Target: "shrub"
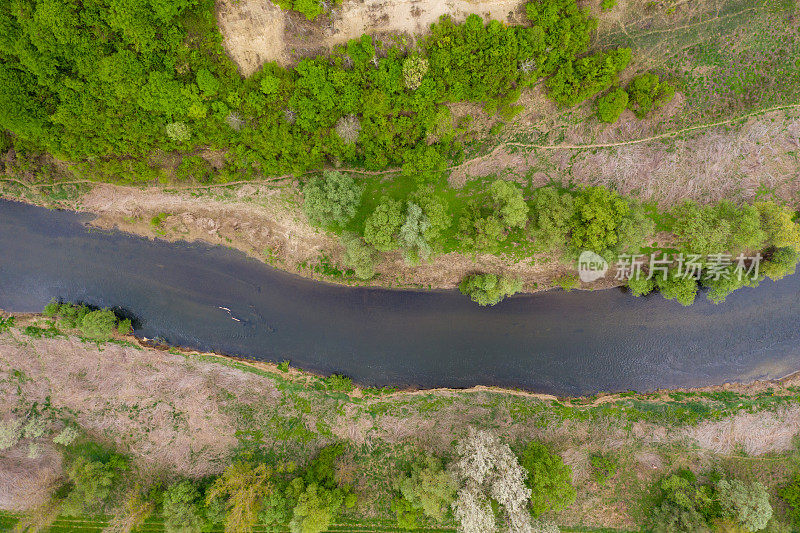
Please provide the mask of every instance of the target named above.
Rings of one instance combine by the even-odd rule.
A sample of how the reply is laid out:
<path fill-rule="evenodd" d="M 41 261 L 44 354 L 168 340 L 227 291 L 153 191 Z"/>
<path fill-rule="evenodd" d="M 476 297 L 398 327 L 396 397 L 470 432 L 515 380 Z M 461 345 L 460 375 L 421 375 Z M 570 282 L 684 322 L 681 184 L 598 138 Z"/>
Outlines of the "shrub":
<path fill-rule="evenodd" d="M 45 419 L 38 415 L 34 414 L 30 416 L 23 429 L 23 437 L 27 439 L 36 439 L 44 435 L 48 425 Z"/>
<path fill-rule="evenodd" d="M 569 292 L 575 289 L 580 287 L 580 282 L 579 277 L 575 274 L 567 274 L 560 276 L 553 281 L 558 286 L 564 291 Z"/>
<path fill-rule="evenodd" d="M 318 226 L 343 225 L 352 218 L 361 202 L 363 188 L 356 183 L 351 176 L 335 171 L 326 171 L 322 177 L 316 177 L 311 180 L 303 187 L 304 201 L 303 208 L 311 223 Z"/>
<path fill-rule="evenodd" d="M 45 316 L 52 317 L 57 316 L 59 312 L 60 306 L 60 302 L 54 297 L 44 308 L 43 313 Z"/>
<path fill-rule="evenodd" d="M 760 273 L 765 276 L 773 280 L 778 280 L 788 275 L 794 274 L 797 264 L 800 260 L 800 253 L 793 248 L 787 247 L 776 249 L 771 251 L 760 265 Z"/>
<path fill-rule="evenodd" d="M 629 107 L 635 114 L 639 118 L 644 118 L 652 111 L 661 107 L 667 103 L 673 98 L 675 91 L 675 87 L 671 84 L 665 81 L 660 81 L 659 76 L 652 73 L 646 73 L 632 79 L 627 88 L 629 99 Z"/>
<path fill-rule="evenodd" d="M 345 248 L 343 257 L 343 261 L 346 267 L 353 269 L 357 278 L 363 280 L 368 280 L 374 277 L 375 273 L 375 260 L 373 254 L 372 248 L 368 245 L 358 236 L 354 234 L 349 233 L 342 236 L 342 243 Z"/>
<path fill-rule="evenodd" d="M 358 117 L 352 114 L 340 118 L 337 122 L 335 128 L 336 133 L 345 144 L 354 144 L 357 140 L 362 127 Z"/>
<path fill-rule="evenodd" d="M 428 71 L 429 67 L 428 60 L 417 55 L 411 55 L 404 60 L 403 65 L 403 76 L 405 87 L 413 91 L 419 88 L 422 83 L 423 78 Z"/>
<path fill-rule="evenodd" d="M 609 93 L 597 99 L 596 104 L 598 117 L 602 122 L 611 123 L 616 122 L 621 114 L 627 107 L 629 98 L 627 92 L 621 88 L 616 88 Z"/>
<path fill-rule="evenodd" d="M 103 341 L 110 339 L 113 333 L 117 320 L 115 315 L 111 310 L 105 309 L 90 312 L 84 316 L 79 325 L 80 331 L 87 337 L 94 340 Z"/>
<path fill-rule="evenodd" d="M 655 279 L 649 278 L 644 274 L 636 276 L 631 276 L 627 282 L 627 286 L 633 295 L 637 297 L 646 295 L 652 292 L 656 286 Z"/>
<path fill-rule="evenodd" d="M 353 391 L 355 387 L 352 381 L 349 377 L 337 374 L 332 374 L 324 380 L 329 390 L 344 392 L 349 392 Z"/>
<path fill-rule="evenodd" d="M 602 0 L 601 3 L 601 8 L 605 11 L 609 11 L 614 8 L 617 4 L 617 0 Z"/>
<path fill-rule="evenodd" d="M 590 457 L 590 464 L 592 468 L 592 476 L 598 484 L 603 485 L 611 478 L 615 475 L 618 470 L 619 466 L 618 462 L 613 456 L 600 454 L 595 454 Z"/>
<path fill-rule="evenodd" d="M 70 446 L 80 435 L 80 431 L 75 427 L 71 425 L 67 425 L 53 438 L 53 443 L 63 446 Z"/>
<path fill-rule="evenodd" d="M 132 324 L 130 319 L 123 319 L 119 321 L 117 328 L 118 333 L 122 335 L 127 335 L 132 333 L 133 329 Z"/>
<path fill-rule="evenodd" d="M 0 451 L 10 448 L 16 445 L 22 437 L 22 421 L 17 419 L 13 419 L 0 422 Z"/>
<path fill-rule="evenodd" d="M 786 503 L 790 509 L 789 515 L 792 521 L 795 526 L 800 526 L 800 474 L 795 473 L 789 482 L 778 490 L 778 494 Z"/>
<path fill-rule="evenodd" d="M 520 463 L 527 473 L 526 482 L 527 487 L 531 490 L 530 503 L 533 516 L 537 517 L 548 511 L 560 510 L 568 506 L 574 501 L 576 493 L 571 484 L 571 468 L 564 463 L 560 456 L 553 454 L 541 443 L 534 441 L 528 444 L 520 456 Z"/>
<path fill-rule="evenodd" d="M 571 107 L 609 88 L 617 83 L 618 73 L 626 68 L 631 58 L 631 51 L 628 47 L 615 50 L 604 52 L 561 63 L 553 76 L 546 81 L 551 97 L 560 105 L 564 107 Z"/>
<path fill-rule="evenodd" d="M 176 142 L 187 142 L 191 136 L 191 131 L 188 125 L 183 122 L 172 122 L 167 124 L 165 132 L 168 138 Z"/>
<path fill-rule="evenodd" d="M 459 288 L 462 293 L 469 296 L 472 300 L 482 306 L 492 306 L 498 303 L 507 297 L 519 292 L 522 288 L 522 284 L 521 280 L 503 275 L 499 276 L 492 274 L 475 274 L 466 277 L 460 284 Z"/>

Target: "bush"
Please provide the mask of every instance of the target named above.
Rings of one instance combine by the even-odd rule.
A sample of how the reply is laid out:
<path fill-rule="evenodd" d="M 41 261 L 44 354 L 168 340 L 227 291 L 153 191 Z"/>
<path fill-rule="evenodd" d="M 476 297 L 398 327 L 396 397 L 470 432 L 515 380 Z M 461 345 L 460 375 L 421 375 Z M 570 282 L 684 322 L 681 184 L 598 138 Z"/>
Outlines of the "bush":
<path fill-rule="evenodd" d="M 417 89 L 421 86 L 423 78 L 428 71 L 429 67 L 429 64 L 427 59 L 415 55 L 411 55 L 404 60 L 403 65 L 403 76 L 405 87 L 413 91 Z"/>
<path fill-rule="evenodd" d="M 637 297 L 644 296 L 650 293 L 655 289 L 656 285 L 655 279 L 649 278 L 645 275 L 639 275 L 637 276 L 631 276 L 627 282 L 627 286 L 633 295 Z"/>
<path fill-rule="evenodd" d="M 618 82 L 618 73 L 626 68 L 631 58 L 631 49 L 622 48 L 613 51 L 603 52 L 562 63 L 553 76 L 545 82 L 550 92 L 550 97 L 563 107 L 571 107 L 608 89 Z"/>
<path fill-rule="evenodd" d="M 629 107 L 635 114 L 639 118 L 644 118 L 654 110 L 659 108 L 666 104 L 673 98 L 675 91 L 675 87 L 671 84 L 665 81 L 660 81 L 658 75 L 651 73 L 646 73 L 632 79 L 627 88 L 629 99 Z"/>
<path fill-rule="evenodd" d="M 406 218 L 398 233 L 399 242 L 407 251 L 407 260 L 412 263 L 416 262 L 419 259 L 426 259 L 430 257 L 431 253 L 431 248 L 427 241 L 426 237 L 430 224 L 421 207 L 414 202 L 408 202 L 406 210 Z"/>
<path fill-rule="evenodd" d="M 611 123 L 616 122 L 621 114 L 627 107 L 629 98 L 627 92 L 621 88 L 616 88 L 609 93 L 597 99 L 596 103 L 597 113 L 599 118 L 602 122 Z"/>
<path fill-rule="evenodd" d="M 786 248 L 772 249 L 760 266 L 760 273 L 765 276 L 773 280 L 778 280 L 788 275 L 794 274 L 796 269 L 797 263 L 800 262 L 800 253 L 793 248 L 787 247 Z"/>
<path fill-rule="evenodd" d="M 522 284 L 521 280 L 502 275 L 498 276 L 493 274 L 475 274 L 466 277 L 460 284 L 459 288 L 462 293 L 469 296 L 472 300 L 482 306 L 492 306 L 498 303 L 504 299 L 518 292 L 522 289 Z"/>
<path fill-rule="evenodd" d="M 594 479 L 598 484 L 603 485 L 611 478 L 615 475 L 619 467 L 619 463 L 613 456 L 600 454 L 595 454 L 590 457 L 590 464 L 592 468 L 592 475 Z"/>
<path fill-rule="evenodd" d="M 794 474 L 789 482 L 778 490 L 778 494 L 783 501 L 789 506 L 790 510 L 789 515 L 793 523 L 796 527 L 800 527 L 800 474 Z"/>
<path fill-rule="evenodd" d="M 553 454 L 541 443 L 534 441 L 528 444 L 520 456 L 520 462 L 527 473 L 526 484 L 531 490 L 531 512 L 535 518 L 546 512 L 559 510 L 568 506 L 574 501 L 576 494 L 575 490 L 571 483 L 571 468 L 563 462 L 560 456 Z"/>
<path fill-rule="evenodd" d="M 355 214 L 357 209 L 361 202 L 363 187 L 356 184 L 352 177 L 343 173 L 326 171 L 322 177 L 316 177 L 311 180 L 303 187 L 304 201 L 303 208 L 311 223 L 318 226 L 345 225 Z"/>
<path fill-rule="evenodd" d="M 115 315 L 111 310 L 105 309 L 88 312 L 82 319 L 78 327 L 85 336 L 91 339 L 101 341 L 109 340 L 112 336 L 117 320 Z"/>
<path fill-rule="evenodd" d="M 53 438 L 53 443 L 63 446 L 70 446 L 80 435 L 80 431 L 75 427 L 71 425 L 67 425 Z"/>
<path fill-rule="evenodd" d="M 343 261 L 346 267 L 353 269 L 357 278 L 363 280 L 368 280 L 373 278 L 375 274 L 375 260 L 373 256 L 372 248 L 368 245 L 358 236 L 354 234 L 346 234 L 342 236 L 342 243 L 345 248 L 343 257 Z"/>
<path fill-rule="evenodd" d="M 17 419 L 13 419 L 0 422 L 0 451 L 8 449 L 16 445 L 22 437 L 22 421 Z"/>

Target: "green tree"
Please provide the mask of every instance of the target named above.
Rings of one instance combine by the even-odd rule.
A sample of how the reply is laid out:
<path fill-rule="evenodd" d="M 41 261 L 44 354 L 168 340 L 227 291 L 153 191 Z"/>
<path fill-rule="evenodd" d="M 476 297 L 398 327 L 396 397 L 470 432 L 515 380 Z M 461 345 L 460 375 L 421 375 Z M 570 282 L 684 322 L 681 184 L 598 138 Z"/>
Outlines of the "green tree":
<path fill-rule="evenodd" d="M 472 300 L 482 306 L 492 306 L 498 303 L 507 297 L 519 292 L 522 288 L 522 281 L 518 279 L 503 275 L 499 276 L 492 274 L 473 274 L 463 279 L 459 286 L 460 291 L 464 294 L 469 296 Z"/>
<path fill-rule="evenodd" d="M 611 123 L 616 122 L 621 114 L 627 108 L 629 99 L 628 94 L 623 88 L 616 88 L 609 93 L 597 99 L 596 103 L 597 113 L 599 118 L 602 122 Z"/>
<path fill-rule="evenodd" d="M 629 203 L 617 194 L 603 187 L 590 187 L 585 189 L 575 198 L 574 205 L 575 214 L 571 223 L 571 246 L 577 250 L 590 250 L 600 254 L 616 248 L 620 245 L 619 238 L 619 229 L 625 219 L 630 216 L 631 210 Z"/>
<path fill-rule="evenodd" d="M 658 75 L 651 73 L 646 73 L 632 79 L 628 86 L 627 90 L 630 99 L 628 105 L 638 118 L 643 118 L 652 112 L 652 111 L 661 107 L 667 103 L 673 98 L 675 91 L 675 87 L 668 82 L 660 80 Z"/>
<path fill-rule="evenodd" d="M 572 221 L 575 215 L 573 197 L 567 193 L 561 193 L 554 187 L 543 187 L 534 191 L 531 204 L 533 226 L 533 234 L 538 244 L 545 250 L 556 250 L 564 247 L 569 241 L 569 234 Z"/>
<path fill-rule="evenodd" d="M 111 310 L 105 309 L 88 312 L 82 319 L 79 325 L 80 331 L 87 337 L 96 340 L 102 341 L 110 339 L 112 335 L 117 322 L 115 314 Z"/>
<path fill-rule="evenodd" d="M 771 250 L 764 261 L 760 263 L 760 273 L 765 276 L 773 280 L 778 280 L 788 275 L 794 274 L 797 264 L 800 260 L 800 253 L 793 248 L 788 247 Z"/>
<path fill-rule="evenodd" d="M 419 460 L 412 462 L 408 471 L 403 473 L 396 479 L 394 486 L 400 495 L 400 501 L 394 504 L 399 526 L 408 529 L 417 528 L 417 519 L 423 515 L 437 522 L 442 522 L 445 518 L 455 497 L 457 487 L 455 481 L 443 467 L 441 461 L 429 455 L 425 455 Z"/>
<path fill-rule="evenodd" d="M 371 215 L 366 219 L 365 223 L 364 238 L 366 242 L 374 246 L 377 250 L 386 252 L 397 248 L 399 244 L 396 236 L 400 229 L 404 221 L 403 216 L 403 204 L 396 200 L 387 197 L 383 197 Z"/>
<path fill-rule="evenodd" d="M 527 472 L 526 484 L 531 490 L 531 512 L 535 518 L 546 512 L 563 509 L 574 501 L 576 493 L 574 488 L 571 484 L 571 468 L 563 462 L 560 456 L 553 454 L 541 443 L 533 441 L 526 446 L 520 457 L 520 463 Z"/>
<path fill-rule="evenodd" d="M 358 185 L 351 176 L 335 171 L 326 171 L 322 177 L 313 178 L 303 187 L 304 201 L 303 208 L 311 223 L 318 226 L 343 225 L 349 221 L 355 214 L 357 209 L 361 202 L 363 187 Z"/>
<path fill-rule="evenodd" d="M 753 532 L 764 529 L 772 516 L 773 510 L 769 502 L 769 496 L 764 485 L 759 482 L 748 484 L 738 480 L 727 480 L 723 479 L 717 483 L 716 488 L 719 501 L 724 516 L 733 520 L 746 530 Z"/>
<path fill-rule="evenodd" d="M 777 248 L 792 248 L 800 253 L 800 226 L 792 220 L 793 214 L 788 208 L 779 205 L 773 202 L 757 202 L 755 206 L 761 217 L 761 227 L 765 233 L 765 237 L 768 244 Z"/>
<path fill-rule="evenodd" d="M 431 248 L 427 241 L 426 237 L 430 224 L 421 207 L 414 202 L 408 202 L 406 209 L 406 218 L 398 233 L 399 242 L 407 251 L 407 258 L 411 263 L 415 262 L 419 259 L 427 259 L 431 253 Z"/>
<path fill-rule="evenodd" d="M 69 481 L 69 491 L 64 500 L 63 511 L 67 516 L 94 515 L 105 513 L 112 502 L 112 498 L 121 478 L 121 472 L 128 469 L 128 462 L 121 456 L 112 453 L 106 460 L 93 460 L 87 457 L 80 456 L 73 460 L 66 470 L 66 474 Z"/>
<path fill-rule="evenodd" d="M 525 201 L 521 190 L 518 185 L 512 182 L 503 180 L 498 180 L 493 182 L 490 188 L 490 194 L 500 219 L 507 228 L 520 228 L 526 226 L 528 219 L 528 207 Z"/>
<path fill-rule="evenodd" d="M 663 297 L 667 299 L 674 299 L 682 305 L 687 306 L 691 305 L 695 300 L 698 290 L 698 284 L 695 278 L 679 273 L 677 269 L 670 269 L 666 278 L 659 276 L 656 277 L 656 286 Z"/>
<path fill-rule="evenodd" d="M 203 511 L 202 496 L 191 480 L 183 480 L 169 486 L 163 493 L 163 506 L 164 528 L 167 533 L 199 533 L 206 524 Z"/>
<path fill-rule="evenodd" d="M 261 463 L 254 465 L 248 462 L 239 461 L 231 464 L 206 492 L 205 497 L 207 506 L 212 507 L 217 500 L 224 502 L 225 514 L 225 533 L 248 533 L 252 531 L 258 520 L 265 498 L 274 491 L 274 484 L 273 479 L 275 472 L 273 468 Z"/>
<path fill-rule="evenodd" d="M 795 473 L 787 484 L 783 486 L 778 490 L 778 494 L 783 501 L 789 506 L 790 510 L 789 514 L 796 529 L 800 524 L 800 474 Z"/>

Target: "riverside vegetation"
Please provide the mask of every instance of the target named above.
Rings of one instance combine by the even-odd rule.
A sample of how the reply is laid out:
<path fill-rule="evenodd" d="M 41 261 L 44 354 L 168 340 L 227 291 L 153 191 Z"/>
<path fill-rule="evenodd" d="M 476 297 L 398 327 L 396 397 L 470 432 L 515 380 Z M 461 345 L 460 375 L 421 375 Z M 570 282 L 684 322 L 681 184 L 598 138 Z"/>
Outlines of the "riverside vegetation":
<path fill-rule="evenodd" d="M 622 87 L 618 78 L 632 58 L 630 48 L 591 50 L 591 36 L 597 22 L 573 0 L 539 0 L 525 4 L 526 25 L 509 26 L 472 15 L 459 24 L 444 16 L 415 47 L 376 41 L 367 35 L 336 48 L 330 55 L 303 59 L 291 69 L 271 63 L 244 80 L 222 50 L 210 1 L 153 0 L 132 6 L 111 0 L 70 5 L 51 0 L 8 3 L 0 12 L 6 32 L 0 47 L 0 95 L 9 104 L 0 111 L 4 147 L 20 154 L 46 152 L 73 162 L 72 170 L 93 179 L 136 184 L 161 179 L 150 158 L 154 152 L 181 154 L 174 178 L 209 184 L 286 173 L 303 175 L 304 210 L 311 223 L 342 236 L 344 266 L 364 281 L 372 278 L 381 255 L 400 249 L 410 264 L 430 260 L 439 253 L 491 254 L 515 261 L 544 251 L 571 265 L 580 250 L 592 250 L 612 261 L 621 253 L 681 251 L 687 253 L 762 253 L 766 259 L 762 274 L 775 279 L 792 272 L 798 258 L 798 232 L 791 209 L 768 199 L 752 205 L 699 206 L 689 203 L 667 212 L 600 187 L 523 187 L 511 181 L 481 179 L 456 192 L 447 182 L 447 167 L 464 159 L 467 127 L 454 119 L 449 104 L 465 101 L 481 105 L 486 112 L 510 119 L 522 109 L 516 102 L 524 89 L 542 83 L 551 99 L 564 109 L 593 99 L 598 121 L 615 122 L 626 108 L 642 120 L 673 99 L 677 83 L 654 72 L 639 74 Z M 460 285 L 479 303 L 490 304 L 523 288 L 510 274 L 477 272 Z M 638 296 L 656 290 L 684 304 L 693 302 L 699 283 L 669 275 L 660 279 L 632 281 L 631 291 Z M 705 275 L 700 280 L 715 302 L 744 283 Z M 217 170 L 195 153 L 200 148 L 224 152 L 225 164 Z M 354 166 L 364 171 L 315 171 L 329 164 Z M 312 2 L 306 15 L 313 19 L 320 4 Z"/>
<path fill-rule="evenodd" d="M 346 378 L 324 379 L 296 372 L 287 365 L 249 365 L 224 358 L 147 348 L 115 338 L 99 342 L 73 337 L 64 318 L 4 317 L 0 323 L 0 386 L 7 398 L 0 414 L 0 472 L 5 479 L 19 479 L 25 489 L 10 485 L 1 497 L 17 511 L 0 515 L 3 528 L 66 530 L 77 525 L 91 531 L 290 531 L 294 532 L 422 530 L 437 531 L 560 531 L 583 531 L 585 526 L 657 531 L 789 531 L 800 522 L 800 478 L 797 474 L 797 448 L 791 444 L 792 426 L 800 409 L 797 386 L 776 384 L 731 390 L 662 393 L 559 400 L 508 391 L 441 391 L 399 392 L 389 389 L 356 389 Z M 37 336 L 31 327 L 58 332 L 51 336 Z M 189 413 L 199 401 L 208 416 Z M 133 384 L 126 375 L 131 370 L 140 376 Z M 72 371 L 62 371 L 65 357 Z"/>

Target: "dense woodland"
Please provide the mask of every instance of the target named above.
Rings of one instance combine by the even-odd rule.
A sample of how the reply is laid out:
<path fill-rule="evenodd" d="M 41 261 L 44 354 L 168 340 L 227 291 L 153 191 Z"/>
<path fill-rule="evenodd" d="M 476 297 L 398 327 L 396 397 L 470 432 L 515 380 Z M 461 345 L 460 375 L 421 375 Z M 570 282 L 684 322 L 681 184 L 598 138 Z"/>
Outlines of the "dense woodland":
<path fill-rule="evenodd" d="M 441 252 L 492 253 L 516 260 L 544 251 L 570 264 L 581 250 L 592 250 L 613 262 L 619 255 L 657 251 L 707 254 L 759 252 L 766 258 L 760 277 L 780 278 L 794 270 L 800 248 L 800 234 L 789 210 L 768 200 L 751 206 L 723 202 L 715 206 L 682 205 L 668 213 L 600 187 L 567 189 L 551 186 L 532 190 L 509 181 L 475 180 L 466 191 L 455 191 L 447 184 L 447 167 L 462 160 L 464 125 L 453 119 L 448 103 L 473 102 L 508 119 L 521 109 L 515 103 L 524 89 L 540 82 L 557 105 L 567 108 L 592 99 L 598 121 L 614 122 L 628 108 L 641 120 L 673 98 L 676 85 L 652 72 L 641 73 L 622 88 L 618 75 L 631 61 L 631 49 L 591 50 L 591 35 L 597 22 L 573 0 L 537 0 L 526 4 L 527 24 L 513 27 L 472 15 L 459 24 L 444 16 L 415 47 L 377 42 L 367 35 L 325 55 L 304 59 L 290 69 L 271 64 L 244 80 L 223 51 L 211 0 L 91 1 L 76 3 L 59 0 L 14 0 L 0 6 L 0 124 L 4 129 L 3 150 L 13 147 L 19 154 L 42 152 L 73 162 L 85 176 L 104 181 L 149 183 L 161 178 L 153 154 L 178 153 L 181 157 L 174 180 L 205 183 L 290 173 L 302 176 L 305 211 L 311 223 L 341 235 L 345 264 L 360 280 L 372 279 L 380 254 L 400 249 L 410 263 L 427 261 Z M 717 276 L 683 279 L 671 273 L 660 278 L 632 280 L 631 291 L 640 296 L 655 290 L 686 305 L 692 302 L 701 284 L 715 302 L 746 282 Z M 461 285 L 480 304 L 492 304 L 522 288 L 518 281 L 495 274 L 476 273 Z M 319 170 L 344 165 L 372 171 L 399 169 L 386 183 L 384 177 Z M 225 154 L 225 167 L 213 170 L 197 149 L 213 149 Z M 290 7 L 311 13 L 319 3 L 295 1 Z M 577 285 L 573 278 L 558 283 L 567 288 Z M 670 235 L 670 239 L 655 239 L 658 231 Z"/>

